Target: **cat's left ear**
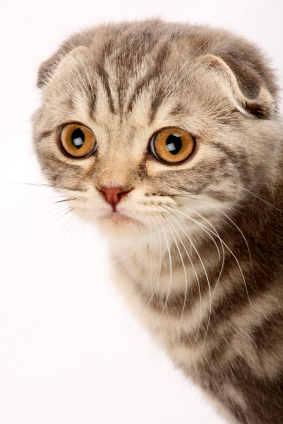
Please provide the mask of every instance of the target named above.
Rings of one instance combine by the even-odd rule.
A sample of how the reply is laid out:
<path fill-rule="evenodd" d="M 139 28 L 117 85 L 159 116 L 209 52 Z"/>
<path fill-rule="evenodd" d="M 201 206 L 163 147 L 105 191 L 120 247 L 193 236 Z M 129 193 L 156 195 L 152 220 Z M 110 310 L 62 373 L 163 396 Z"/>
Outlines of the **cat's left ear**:
<path fill-rule="evenodd" d="M 211 54 L 207 54 L 198 59 L 202 66 L 204 66 L 210 71 L 217 73 L 229 87 L 230 92 L 231 92 L 236 103 L 237 108 L 244 113 L 248 113 L 261 118 L 268 118 L 275 109 L 276 107 L 275 100 L 266 86 L 260 75 L 255 72 L 247 63 L 242 62 L 236 63 L 232 60 L 224 60 L 218 56 Z"/>

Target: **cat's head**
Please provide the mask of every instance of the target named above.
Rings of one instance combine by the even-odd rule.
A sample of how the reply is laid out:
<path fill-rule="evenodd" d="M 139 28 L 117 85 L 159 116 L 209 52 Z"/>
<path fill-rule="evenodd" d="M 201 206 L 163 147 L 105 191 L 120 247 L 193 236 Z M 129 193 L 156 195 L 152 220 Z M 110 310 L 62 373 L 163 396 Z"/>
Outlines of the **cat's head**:
<path fill-rule="evenodd" d="M 248 190 L 253 190 L 257 184 L 272 184 L 276 174 L 280 132 L 276 109 L 276 89 L 271 72 L 262 59 L 261 54 L 254 46 L 221 30 L 151 21 L 103 26 L 72 36 L 39 70 L 38 86 L 42 88 L 42 106 L 33 116 L 35 148 L 44 173 L 56 189 L 68 198 L 73 210 L 85 219 L 96 222 L 114 239 L 126 240 L 151 234 L 166 221 L 181 228 L 200 228 L 196 221 L 207 220 L 216 225 L 221 216 L 220 211 L 235 210 L 245 203 Z"/>

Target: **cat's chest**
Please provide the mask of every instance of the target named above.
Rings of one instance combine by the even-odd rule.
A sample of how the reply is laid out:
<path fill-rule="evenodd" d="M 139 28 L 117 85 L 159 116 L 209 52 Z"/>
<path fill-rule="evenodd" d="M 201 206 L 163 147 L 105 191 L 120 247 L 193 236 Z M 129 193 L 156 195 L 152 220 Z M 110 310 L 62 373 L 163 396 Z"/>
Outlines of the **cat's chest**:
<path fill-rule="evenodd" d="M 192 369 L 199 361 L 203 359 L 207 351 L 207 343 L 196 343 L 199 328 L 203 325 L 204 333 L 210 310 L 212 293 L 208 283 L 206 273 L 203 268 L 198 269 L 198 264 L 194 264 L 192 260 L 186 260 L 170 255 L 166 250 L 151 249 L 132 246 L 130 250 L 124 249 L 113 250 L 114 280 L 118 283 L 126 300 L 136 315 L 138 315 L 148 328 L 168 351 L 175 362 L 183 368 Z"/>
<path fill-rule="evenodd" d="M 129 287 L 132 287 L 143 301 L 153 306 L 168 309 L 172 298 L 178 296 L 181 298 L 190 288 L 195 286 L 195 281 L 198 277 L 197 265 L 193 263 L 192 257 L 191 246 L 187 247 L 186 257 L 179 252 L 174 252 L 171 244 L 159 244 L 157 238 L 149 243 L 141 244 L 132 244 L 128 246 L 119 247 L 115 246 L 112 250 L 112 258 L 117 273 L 129 281 Z"/>

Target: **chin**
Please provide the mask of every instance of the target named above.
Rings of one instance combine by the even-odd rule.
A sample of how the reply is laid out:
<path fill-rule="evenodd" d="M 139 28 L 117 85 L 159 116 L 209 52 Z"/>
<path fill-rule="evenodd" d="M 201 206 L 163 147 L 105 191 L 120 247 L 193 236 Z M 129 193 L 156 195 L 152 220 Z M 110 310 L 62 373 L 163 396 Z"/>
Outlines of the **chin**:
<path fill-rule="evenodd" d="M 98 228 L 104 236 L 106 236 L 109 241 L 115 243 L 121 243 L 135 242 L 139 239 L 146 237 L 149 233 L 149 228 L 144 224 L 140 221 L 137 220 L 118 213 L 112 213 L 102 217 L 97 220 L 93 221 Z"/>
<path fill-rule="evenodd" d="M 150 227 L 139 220 L 117 212 L 111 213 L 113 212 L 106 213 L 100 216 L 94 215 L 88 210 L 75 208 L 74 211 L 79 218 L 95 226 L 101 233 L 104 236 L 112 243 L 127 243 L 136 242 L 143 239 L 148 237 L 150 232 Z"/>

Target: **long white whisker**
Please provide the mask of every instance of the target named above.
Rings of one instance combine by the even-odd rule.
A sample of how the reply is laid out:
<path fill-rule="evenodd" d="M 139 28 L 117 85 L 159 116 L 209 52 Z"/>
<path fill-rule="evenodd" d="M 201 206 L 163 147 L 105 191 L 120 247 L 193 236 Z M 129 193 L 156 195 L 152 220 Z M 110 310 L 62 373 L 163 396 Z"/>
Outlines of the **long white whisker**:
<path fill-rule="evenodd" d="M 161 243 L 160 232 L 153 219 L 152 218 L 152 222 L 156 225 L 153 225 L 158 229 L 159 245 L 159 265 L 157 279 L 155 286 L 150 297 L 146 303 L 145 306 L 147 306 L 151 302 L 154 297 L 154 296 L 157 291 L 159 286 L 161 273 L 162 261 Z"/>
<path fill-rule="evenodd" d="M 216 247 L 218 254 L 219 260 L 220 262 L 221 256 L 220 250 L 217 243 L 214 238 L 210 233 L 205 230 L 204 230 L 212 241 Z M 187 207 L 182 207 L 185 209 L 197 214 L 200 217 L 206 221 L 212 226 L 212 224 L 207 220 L 199 214 L 194 211 L 191 209 Z M 189 216 L 187 214 L 181 213 L 185 216 Z M 214 227 L 213 226 L 215 233 L 217 233 Z M 178 210 L 179 214 L 180 213 L 182 212 Z"/>
<path fill-rule="evenodd" d="M 229 220 L 240 233 L 242 236 L 245 242 L 248 252 L 250 260 L 250 262 L 252 262 L 251 255 L 248 243 L 246 239 L 246 238 L 241 230 L 237 225 L 227 214 L 208 202 L 192 197 L 190 197 L 194 200 L 199 201 L 205 203 L 209 205 L 220 212 L 221 213 Z M 236 256 L 223 240 L 222 240 L 224 245 L 234 258 L 240 271 L 244 284 L 248 298 L 251 307 L 253 308 L 251 300 L 249 295 L 247 286 L 245 278 L 242 269 Z"/>
<path fill-rule="evenodd" d="M 4 262 L 7 257 L 11 252 L 14 248 L 17 245 L 29 236 L 30 236 L 30 232 L 26 234 L 23 237 L 18 240 L 10 247 L 8 252 L 1 258 L 0 265 Z M 57 215 L 57 212 L 62 210 L 66 211 L 65 205 L 59 205 L 56 209 L 52 208 L 52 210 L 45 211 L 44 213 L 38 216 L 38 218 L 40 218 L 47 215 L 50 215 L 50 213 L 55 212 Z M 31 221 L 29 220 L 28 220 L 23 223 L 15 228 L 6 236 L 10 238 L 14 234 L 23 226 L 29 222 Z M 50 216 L 45 221 L 41 222 L 32 229 L 33 232 L 44 223 L 48 222 L 50 219 L 54 217 L 54 215 Z"/>
<path fill-rule="evenodd" d="M 204 271 L 205 276 L 207 281 L 209 293 L 210 305 L 209 312 L 211 316 L 212 304 L 212 296 L 210 283 L 207 272 L 206 268 L 200 255 L 196 247 L 191 238 L 184 229 L 178 222 L 175 218 L 172 212 L 173 211 L 168 210 L 165 206 L 163 206 L 171 215 L 172 219 L 174 220 L 181 230 L 186 236 L 190 242 L 194 250 L 198 257 Z"/>
<path fill-rule="evenodd" d="M 242 279 L 244 284 L 248 299 L 251 307 L 253 308 L 251 300 L 249 295 L 245 277 L 244 276 L 242 269 L 238 260 L 234 253 L 223 240 L 224 239 L 221 239 L 223 244 L 227 250 L 228 250 L 235 260 L 237 264 L 239 270 L 241 274 Z M 217 236 L 217 234 L 215 233 L 207 227 L 203 225 L 203 224 L 193 219 L 192 217 L 188 216 L 187 217 L 198 225 L 202 226 L 200 227 L 205 227 L 207 231 L 211 232 L 215 235 Z M 218 280 L 217 283 L 219 280 L 218 278 Z M 214 291 L 215 293 L 215 290 Z"/>
<path fill-rule="evenodd" d="M 174 235 L 169 221 L 167 221 L 168 227 L 174 240 L 174 242 L 176 246 L 180 257 L 184 272 L 185 282 L 185 293 L 182 311 L 180 319 L 180 331 L 181 329 L 183 316 L 186 303 L 187 299 L 187 289 L 188 287 L 187 274 L 185 266 L 181 252 L 177 241 Z M 181 332 L 180 333 L 181 335 Z"/>
<path fill-rule="evenodd" d="M 224 268 L 225 258 L 225 251 L 223 243 L 224 243 L 222 239 L 219 234 L 215 228 L 208 220 L 198 213 L 190 208 L 184 207 L 186 209 L 192 212 L 198 216 L 205 221 L 213 228 L 214 232 L 200 222 L 196 220 L 197 221 L 193 221 L 206 232 L 214 242 L 215 243 L 216 243 L 214 239 L 210 234 L 210 232 L 216 236 L 219 240 L 221 244 L 222 252 L 222 263 L 221 267 L 216 284 L 212 293 L 212 299 L 214 295 L 219 282 Z M 185 216 L 189 218 L 189 215 L 185 214 L 177 209 L 177 213 L 178 212 Z M 219 256 L 219 260 L 221 259 Z"/>
<path fill-rule="evenodd" d="M 74 221 L 77 219 L 79 219 L 74 215 L 70 217 L 70 219 L 64 225 L 60 230 L 60 233 L 64 227 L 66 226 L 65 230 L 62 235 L 56 247 L 55 249 L 54 247 L 54 252 L 51 263 L 50 270 L 50 282 L 52 279 L 52 273 L 56 252 L 58 252 L 58 249 L 63 240 L 68 232 L 70 227 L 72 226 Z M 66 224 L 69 223 L 69 224 L 67 227 Z M 75 219 L 72 219 L 73 218 Z"/>
<path fill-rule="evenodd" d="M 215 209 L 226 217 L 239 232 L 243 238 L 247 248 L 249 256 L 250 262 L 252 262 L 250 250 L 247 240 L 241 229 L 238 226 L 225 212 L 213 205 L 209 202 L 195 198 L 190 196 L 192 199 L 209 205 L 210 206 Z"/>
<path fill-rule="evenodd" d="M 54 236 L 51 239 L 41 254 L 33 268 L 33 270 L 30 276 L 29 281 L 27 288 L 25 302 L 26 311 L 27 310 L 28 300 L 29 291 L 31 284 L 33 276 L 41 260 L 55 240 L 58 236 L 58 232 L 56 232 Z M 70 225 L 76 217 L 71 215 L 68 220 L 64 223 L 59 232 L 61 232 L 66 226 L 68 224 L 69 224 L 68 229 Z M 54 251 L 53 259 L 58 247 L 57 245 L 57 247 Z M 68 212 L 61 216 L 61 218 L 66 215 L 66 214 L 71 211 L 66 211 Z M 50 276 L 51 278 L 51 274 L 52 262 L 51 264 L 50 272 Z"/>
<path fill-rule="evenodd" d="M 222 252 L 223 252 L 221 268 L 211 297 L 211 304 L 218 285 L 222 274 L 223 272 L 225 260 L 225 251 L 223 245 L 224 244 L 225 244 L 221 238 L 216 230 L 215 229 L 215 233 L 212 231 L 207 227 L 201 223 L 196 220 L 195 220 L 188 215 L 183 213 L 183 212 L 177 210 L 177 212 L 181 213 L 183 215 L 187 218 L 192 220 L 194 222 L 201 228 L 209 235 L 208 231 L 211 232 L 218 237 L 222 247 Z M 211 316 L 211 312 L 210 312 L 207 324 L 207 326 L 204 338 L 204 343 L 205 343 L 209 327 Z M 200 214 L 196 214 L 198 215 L 203 218 Z M 213 227 L 212 224 L 208 223 Z M 187 208 L 185 208 L 189 210 L 191 209 Z M 194 212 L 193 209 L 192 212 Z"/>
<path fill-rule="evenodd" d="M 70 282 L 70 278 L 68 272 L 68 255 L 71 244 L 71 241 L 74 235 L 75 231 L 76 230 L 77 230 L 78 225 L 80 222 L 81 221 L 77 219 L 77 225 L 72 227 L 72 229 L 69 240 L 67 244 L 66 254 L 65 258 L 66 258 L 65 264 L 66 268 L 65 269 L 67 280 L 69 282 Z"/>
<path fill-rule="evenodd" d="M 29 202 L 29 206 L 33 204 L 37 204 L 38 206 L 34 208 L 29 207 L 23 210 L 23 209 L 18 210 L 14 212 L 12 212 L 3 217 L 0 221 L 0 225 L 7 220 L 9 220 L 13 217 L 26 215 L 31 213 L 39 209 L 45 208 L 47 206 L 54 204 L 67 202 L 71 200 L 74 200 L 74 198 L 70 199 L 65 199 L 55 200 L 53 199 L 57 197 L 52 196 L 54 197 L 48 198 L 38 199 L 30 203 Z M 12 231 L 15 231 L 26 224 L 26 223 L 31 222 L 29 218 L 25 223 L 23 223 L 15 229 Z M 47 203 L 45 203 L 38 205 L 39 202 L 43 201 Z"/>
<path fill-rule="evenodd" d="M 198 287 L 199 294 L 200 312 L 200 323 L 202 319 L 202 305 L 201 294 L 199 278 L 197 273 L 193 262 L 189 253 L 188 252 L 186 247 L 184 243 L 177 230 L 173 227 L 174 231 L 183 247 L 189 260 L 196 278 L 197 283 Z M 186 288 L 184 301 L 181 316 L 181 322 L 183 317 L 186 303 L 187 299 L 187 287 L 188 289 L 187 278 L 186 281 Z M 189 240 L 191 244 L 191 240 L 189 238 Z M 199 332 L 198 330 L 197 334 L 198 336 L 198 332 Z"/>
<path fill-rule="evenodd" d="M 161 223 L 161 228 L 163 232 L 165 239 L 166 244 L 168 253 L 169 263 L 170 268 L 169 269 L 169 288 L 165 303 L 163 308 L 160 314 L 160 318 L 162 314 L 167 307 L 168 302 L 172 286 L 172 272 L 173 274 L 172 267 L 172 260 L 171 253 L 168 240 L 166 233 L 163 228 L 162 224 Z M 163 214 L 160 215 L 162 216 L 164 221 L 166 222 L 166 220 Z M 157 214 L 158 220 L 159 218 Z"/>
<path fill-rule="evenodd" d="M 45 231 L 55 224 L 57 222 L 63 218 L 66 215 L 72 211 L 72 210 L 70 207 L 66 212 L 66 209 L 65 209 L 63 214 L 58 216 L 58 219 L 57 219 L 51 223 L 51 225 L 46 228 L 45 227 Z M 30 244 L 23 249 L 21 253 L 17 258 L 17 262 L 19 262 L 19 261 L 26 251 L 28 247 L 29 249 L 37 240 L 38 239 L 34 239 Z M 54 215 L 52 215 L 52 216 L 48 218 L 43 222 L 42 222 L 32 229 L 35 230 L 42 225 L 54 218 Z M 30 236 L 30 233 L 28 233 L 22 238 L 20 239 L 22 240 L 17 241 L 17 244 L 22 241 L 29 236 Z M 13 264 L 11 264 L 10 269 L 9 267 L 8 274 L 9 274 L 11 267 L 12 269 Z M 4 261 L 0 262 L 3 263 L 3 262 Z"/>
<path fill-rule="evenodd" d="M 254 193 L 243 187 L 243 191 L 244 190 L 250 194 L 257 198 L 266 204 L 270 206 L 275 209 L 281 213 L 283 213 L 283 211 L 270 203 Z"/>

